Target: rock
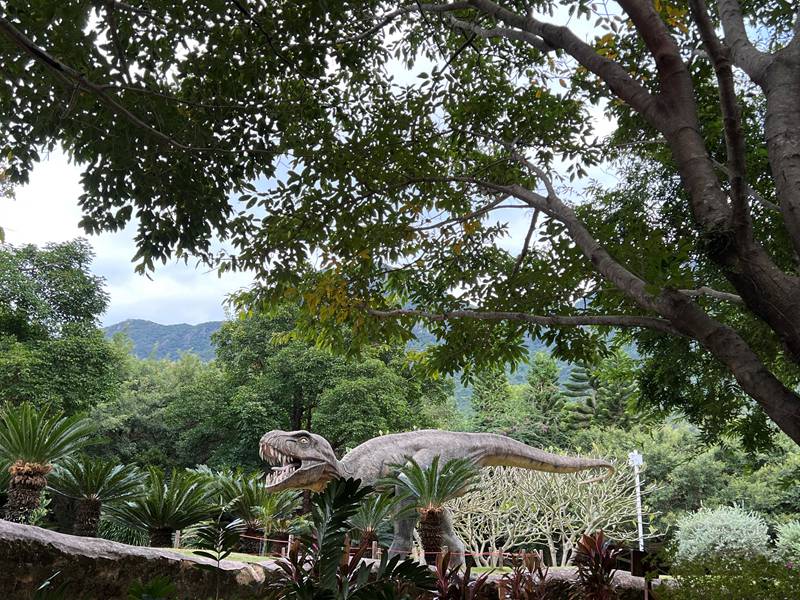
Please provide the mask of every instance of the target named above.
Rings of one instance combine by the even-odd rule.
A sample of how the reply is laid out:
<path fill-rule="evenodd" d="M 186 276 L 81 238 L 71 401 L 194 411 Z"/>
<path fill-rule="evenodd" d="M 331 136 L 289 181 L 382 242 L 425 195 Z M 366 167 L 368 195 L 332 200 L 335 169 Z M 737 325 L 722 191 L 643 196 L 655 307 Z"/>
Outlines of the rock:
<path fill-rule="evenodd" d="M 0 588 L 4 593 L 3 600 L 30 599 L 39 585 L 58 572 L 53 581 L 54 586 L 64 585 L 65 597 L 76 600 L 127 600 L 127 590 L 135 581 L 148 582 L 157 577 L 167 577 L 177 588 L 180 600 L 204 600 L 214 597 L 217 573 L 200 565 L 217 565 L 214 561 L 200 557 L 191 557 L 173 551 L 132 546 L 102 539 L 81 537 L 59 533 L 36 527 L 0 520 Z M 268 562 L 255 564 L 242 563 L 234 561 L 222 561 L 219 571 L 221 598 L 262 599 L 265 585 L 275 567 Z"/>

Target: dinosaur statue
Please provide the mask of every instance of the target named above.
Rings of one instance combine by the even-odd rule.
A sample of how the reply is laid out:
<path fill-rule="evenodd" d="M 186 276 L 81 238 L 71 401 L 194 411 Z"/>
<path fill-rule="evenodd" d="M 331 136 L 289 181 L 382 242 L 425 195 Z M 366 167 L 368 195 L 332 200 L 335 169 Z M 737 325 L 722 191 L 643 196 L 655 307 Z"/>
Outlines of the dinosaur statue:
<path fill-rule="evenodd" d="M 558 455 L 534 448 L 505 436 L 495 434 L 455 432 L 438 430 L 423 430 L 380 436 L 363 443 L 346 454 L 341 460 L 337 460 L 332 448 L 325 438 L 307 431 L 290 431 L 272 430 L 260 439 L 260 455 L 264 461 L 274 465 L 266 480 L 266 490 L 305 489 L 321 491 L 331 479 L 340 477 L 360 479 L 363 485 L 371 485 L 391 473 L 391 465 L 403 464 L 411 457 L 424 467 L 429 466 L 436 455 L 440 456 L 440 465 L 454 458 L 470 458 L 476 466 L 510 466 L 557 473 L 570 473 L 602 467 L 612 473 L 615 467 L 603 460 Z M 389 552 L 393 554 L 406 554 L 410 551 L 416 518 L 412 517 L 395 521 L 393 542 Z M 445 511 L 442 534 L 443 543 L 457 556 L 463 556 L 464 545 L 454 533 L 450 519 Z M 589 483 L 602 479 L 605 475 L 585 481 Z"/>

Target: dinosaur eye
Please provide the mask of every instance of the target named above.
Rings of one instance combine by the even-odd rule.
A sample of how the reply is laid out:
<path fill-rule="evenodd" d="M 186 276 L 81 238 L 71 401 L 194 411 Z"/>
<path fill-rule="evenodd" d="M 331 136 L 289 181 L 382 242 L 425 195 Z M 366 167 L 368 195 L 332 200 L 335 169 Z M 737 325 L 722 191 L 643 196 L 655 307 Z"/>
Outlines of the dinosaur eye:
<path fill-rule="evenodd" d="M 303 437 L 299 439 L 299 442 L 302 444 L 308 444 L 310 440 L 306 437 Z"/>

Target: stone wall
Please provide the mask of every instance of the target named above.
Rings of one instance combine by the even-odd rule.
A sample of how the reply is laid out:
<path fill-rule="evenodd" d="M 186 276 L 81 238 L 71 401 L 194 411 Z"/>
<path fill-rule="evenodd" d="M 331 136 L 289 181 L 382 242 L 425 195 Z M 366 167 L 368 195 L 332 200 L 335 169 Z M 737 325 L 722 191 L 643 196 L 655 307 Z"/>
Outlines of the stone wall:
<path fill-rule="evenodd" d="M 166 577 L 176 586 L 180 600 L 213 599 L 217 573 L 198 566 L 216 562 L 200 557 L 191 557 L 171 551 L 131 546 L 105 540 L 67 535 L 40 528 L 0 520 L 0 589 L 3 593 L 2 600 L 30 599 L 39 585 L 58 572 L 53 581 L 54 585 L 64 585 L 67 592 L 64 597 L 76 600 L 127 600 L 127 589 L 136 581 L 150 581 L 159 576 Z M 263 597 L 263 589 L 271 570 L 269 564 L 248 564 L 224 560 L 221 564 L 220 581 L 223 598 L 252 599 Z"/>
<path fill-rule="evenodd" d="M 0 520 L 0 591 L 4 592 L 0 600 L 30 600 L 38 586 L 56 573 L 53 584 L 66 586 L 64 598 L 72 600 L 127 600 L 127 591 L 134 582 L 147 582 L 159 577 L 165 577 L 176 586 L 179 600 L 206 600 L 215 596 L 217 570 L 204 568 L 200 565 L 216 565 L 215 561 L 164 550 L 131 546 L 101 539 L 73 536 L 35 527 Z M 248 600 L 264 599 L 266 586 L 276 567 L 268 562 L 256 564 L 222 561 L 220 574 L 220 598 Z M 643 579 L 621 571 L 616 574 L 615 581 L 621 600 L 642 598 Z M 556 599 L 570 599 L 569 583 L 575 579 L 574 569 L 552 569 L 548 576 Z M 496 600 L 498 576 L 490 576 L 489 583 L 480 597 L 486 600 Z"/>

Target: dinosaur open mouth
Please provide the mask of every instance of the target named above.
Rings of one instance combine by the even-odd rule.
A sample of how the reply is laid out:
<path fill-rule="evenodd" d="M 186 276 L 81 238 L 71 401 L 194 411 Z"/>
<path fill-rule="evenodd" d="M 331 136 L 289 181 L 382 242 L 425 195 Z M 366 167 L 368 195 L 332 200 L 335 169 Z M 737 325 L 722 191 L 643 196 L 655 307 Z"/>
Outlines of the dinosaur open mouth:
<path fill-rule="evenodd" d="M 269 487 L 275 485 L 291 477 L 302 465 L 302 460 L 283 453 L 275 448 L 266 444 L 262 444 L 260 450 L 260 455 L 263 460 L 271 465 L 271 471 L 266 476 L 266 483 Z"/>

